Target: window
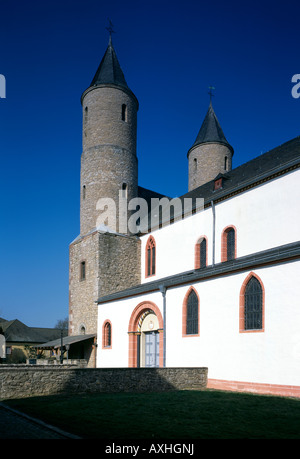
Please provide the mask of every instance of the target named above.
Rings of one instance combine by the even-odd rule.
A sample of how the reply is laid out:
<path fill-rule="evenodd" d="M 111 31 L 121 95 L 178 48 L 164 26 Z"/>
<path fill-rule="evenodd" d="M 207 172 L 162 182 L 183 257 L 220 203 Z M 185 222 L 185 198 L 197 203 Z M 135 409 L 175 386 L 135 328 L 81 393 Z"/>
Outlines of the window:
<path fill-rule="evenodd" d="M 104 324 L 103 329 L 103 348 L 111 348 L 112 344 L 112 329 L 110 321 L 106 321 Z"/>
<path fill-rule="evenodd" d="M 127 121 L 127 108 L 126 104 L 122 104 L 122 121 L 128 122 Z"/>
<path fill-rule="evenodd" d="M 203 268 L 207 266 L 207 240 L 205 236 L 201 236 L 203 237 L 199 238 L 195 247 L 195 269 Z"/>
<path fill-rule="evenodd" d="M 86 278 L 86 262 L 84 261 L 82 261 L 80 265 L 80 280 L 85 280 Z"/>
<path fill-rule="evenodd" d="M 121 197 L 123 198 L 127 198 L 127 185 L 128 184 L 124 183 L 122 185 L 122 190 Z"/>
<path fill-rule="evenodd" d="M 232 260 L 236 258 L 236 229 L 232 226 L 226 228 L 225 229 L 222 234 L 221 249 L 222 250 L 221 257 L 221 261 L 223 262 Z"/>
<path fill-rule="evenodd" d="M 235 258 L 235 232 L 233 228 L 232 228 L 227 231 L 227 260 L 231 260 Z"/>
<path fill-rule="evenodd" d="M 183 305 L 183 315 L 182 328 L 183 336 L 195 335 L 199 335 L 199 301 L 197 293 L 192 286 L 187 293 Z"/>
<path fill-rule="evenodd" d="M 228 158 L 229 157 L 225 156 L 224 163 L 224 168 L 226 172 L 228 169 Z"/>
<path fill-rule="evenodd" d="M 86 195 L 86 187 L 87 186 L 83 185 L 82 191 L 82 195 L 83 201 L 85 199 Z"/>
<path fill-rule="evenodd" d="M 147 242 L 146 247 L 146 277 L 150 276 L 155 275 L 156 269 L 156 249 L 154 237 L 150 236 Z"/>
<path fill-rule="evenodd" d="M 243 284 L 240 295 L 240 332 L 249 331 L 264 331 L 264 288 L 262 283 L 258 276 L 251 272 Z"/>
<path fill-rule="evenodd" d="M 245 291 L 244 314 L 244 321 L 245 319 L 244 328 L 245 330 L 252 329 L 262 329 L 262 290 L 261 286 L 259 282 L 255 277 L 251 277 L 251 278 L 247 284 Z"/>

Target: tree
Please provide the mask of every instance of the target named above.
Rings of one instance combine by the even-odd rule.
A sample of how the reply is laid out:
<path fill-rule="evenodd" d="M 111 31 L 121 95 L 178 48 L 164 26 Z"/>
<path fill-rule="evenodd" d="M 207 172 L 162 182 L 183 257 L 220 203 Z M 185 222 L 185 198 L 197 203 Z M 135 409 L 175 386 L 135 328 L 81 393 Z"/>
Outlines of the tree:
<path fill-rule="evenodd" d="M 58 320 L 54 328 L 64 330 L 68 330 L 68 317 L 67 317 L 64 319 Z"/>

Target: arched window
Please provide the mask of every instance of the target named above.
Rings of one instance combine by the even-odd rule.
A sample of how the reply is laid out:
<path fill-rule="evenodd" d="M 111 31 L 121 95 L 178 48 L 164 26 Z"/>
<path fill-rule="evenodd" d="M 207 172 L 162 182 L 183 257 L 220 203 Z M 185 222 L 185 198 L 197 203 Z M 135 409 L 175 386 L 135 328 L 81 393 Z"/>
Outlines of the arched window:
<path fill-rule="evenodd" d="M 241 291 L 240 298 L 240 331 L 264 331 L 264 288 L 262 283 L 260 279 L 254 273 L 250 273 L 249 275 L 243 284 Z"/>
<path fill-rule="evenodd" d="M 184 300 L 183 307 L 183 315 L 182 328 L 183 336 L 194 335 L 199 335 L 199 301 L 198 296 L 195 290 L 191 287 L 186 296 Z"/>
<path fill-rule="evenodd" d="M 222 234 L 221 249 L 222 250 L 221 257 L 221 261 L 223 262 L 232 260 L 236 258 L 236 229 L 232 226 L 226 228 L 225 229 Z"/>
<path fill-rule="evenodd" d="M 147 277 L 155 275 L 156 271 L 156 249 L 154 237 L 150 236 L 147 242 L 146 247 L 146 277 Z"/>
<path fill-rule="evenodd" d="M 203 268 L 207 266 L 207 241 L 206 237 L 202 236 L 198 240 L 195 247 L 195 269 Z"/>
<path fill-rule="evenodd" d="M 110 321 L 105 321 L 103 327 L 103 335 L 102 340 L 103 344 L 103 348 L 111 348 L 112 344 L 112 329 Z"/>

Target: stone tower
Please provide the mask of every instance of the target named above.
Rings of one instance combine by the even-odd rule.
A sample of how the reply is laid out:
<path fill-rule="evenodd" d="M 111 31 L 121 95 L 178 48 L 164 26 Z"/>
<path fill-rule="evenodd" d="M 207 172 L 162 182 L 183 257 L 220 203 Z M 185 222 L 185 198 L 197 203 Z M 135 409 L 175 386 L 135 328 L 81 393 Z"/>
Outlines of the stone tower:
<path fill-rule="evenodd" d="M 138 182 L 138 164 L 136 152 L 137 122 L 138 101 L 127 85 L 110 38 L 108 47 L 96 73 L 90 85 L 81 98 L 83 113 L 83 151 L 81 159 L 81 207 L 80 230 L 81 234 L 85 234 L 98 226 L 97 222 L 104 220 L 104 223 L 112 229 L 121 233 L 127 232 L 126 225 L 120 225 L 119 216 L 119 195 L 127 197 L 128 201 L 137 196 Z M 108 211 L 114 211 L 114 205 L 104 213 L 104 208 L 106 199 L 112 199 L 116 207 L 115 215 L 110 215 Z M 102 210 L 104 215 L 100 217 Z"/>
<path fill-rule="evenodd" d="M 119 218 L 119 198 L 125 198 L 125 203 L 138 195 L 138 180 L 136 142 L 138 101 L 128 86 L 118 60 L 110 37 L 108 46 L 102 60 L 90 85 L 83 93 L 81 99 L 83 114 L 82 146 L 80 188 L 80 235 L 70 244 L 69 291 L 69 335 L 97 334 L 97 299 L 108 294 L 119 291 L 140 283 L 140 239 L 128 233 L 126 220 Z M 93 367 L 95 360 L 95 347 L 83 356 L 89 360 L 89 365 Z"/>
<path fill-rule="evenodd" d="M 190 191 L 215 178 L 219 173 L 223 174 L 231 170 L 232 164 L 233 148 L 227 141 L 216 116 L 210 101 L 209 109 L 194 143 L 188 152 L 189 178 L 188 187 Z"/>

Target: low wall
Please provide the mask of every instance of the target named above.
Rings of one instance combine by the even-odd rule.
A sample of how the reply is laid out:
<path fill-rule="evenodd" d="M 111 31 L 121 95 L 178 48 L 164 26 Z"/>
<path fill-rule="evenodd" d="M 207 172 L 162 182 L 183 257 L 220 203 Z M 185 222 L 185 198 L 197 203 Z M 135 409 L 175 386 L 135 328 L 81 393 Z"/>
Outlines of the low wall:
<path fill-rule="evenodd" d="M 111 392 L 150 392 L 159 391 L 203 389 L 207 387 L 207 368 L 101 368 L 94 369 L 65 366 L 55 367 L 30 365 L 0 365 L 0 399 L 23 398 L 33 396 L 39 396 L 61 394 Z"/>

